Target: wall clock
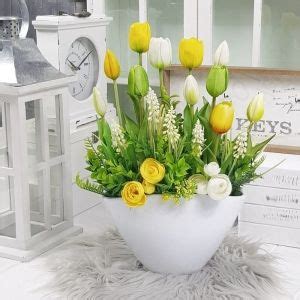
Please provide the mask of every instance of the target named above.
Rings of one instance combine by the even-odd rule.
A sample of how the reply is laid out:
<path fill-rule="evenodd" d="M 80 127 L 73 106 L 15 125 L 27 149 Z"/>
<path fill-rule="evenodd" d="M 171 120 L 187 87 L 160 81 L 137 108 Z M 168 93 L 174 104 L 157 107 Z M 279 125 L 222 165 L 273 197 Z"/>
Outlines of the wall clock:
<path fill-rule="evenodd" d="M 79 101 L 83 101 L 87 99 L 91 96 L 93 88 L 97 83 L 99 75 L 99 60 L 97 51 L 94 45 L 89 39 L 85 38 L 79 38 L 74 41 L 71 45 L 67 56 L 65 62 L 65 73 L 70 75 L 77 74 L 77 81 L 69 85 L 69 91 L 72 96 Z"/>
<path fill-rule="evenodd" d="M 92 104 L 92 90 L 95 85 L 101 90 L 103 97 L 106 97 L 107 87 L 106 79 L 103 73 L 103 64 L 106 47 L 106 28 L 112 19 L 107 17 L 92 17 L 84 18 L 80 18 L 69 16 L 40 16 L 32 23 L 37 32 L 37 43 L 40 50 L 44 56 L 54 67 L 67 74 L 77 75 L 77 81 L 69 86 L 70 122 L 71 132 L 76 130 L 79 127 L 95 120 L 96 116 Z"/>

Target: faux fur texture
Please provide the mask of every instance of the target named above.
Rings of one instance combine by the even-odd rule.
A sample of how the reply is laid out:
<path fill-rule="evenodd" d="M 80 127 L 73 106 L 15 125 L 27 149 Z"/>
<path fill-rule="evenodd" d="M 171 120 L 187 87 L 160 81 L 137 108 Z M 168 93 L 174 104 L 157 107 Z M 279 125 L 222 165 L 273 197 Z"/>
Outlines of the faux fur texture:
<path fill-rule="evenodd" d="M 182 275 L 178 276 L 157 274 L 144 269 L 115 229 L 111 230 L 100 236 L 80 236 L 72 240 L 57 252 L 51 256 L 47 262 L 47 266 L 51 265 L 51 271 L 55 272 L 54 279 L 48 287 L 51 292 L 48 298 L 53 299 L 53 293 L 59 294 L 61 299 L 133 300 L 170 300 L 177 299 L 184 300 L 201 299 L 205 300 L 222 299 L 230 300 L 239 299 L 276 299 L 280 289 L 280 277 L 276 272 L 274 266 L 276 259 L 267 252 L 260 250 L 260 245 L 256 243 L 251 243 L 232 234 L 227 237 L 214 256 L 200 272 L 189 275 Z"/>

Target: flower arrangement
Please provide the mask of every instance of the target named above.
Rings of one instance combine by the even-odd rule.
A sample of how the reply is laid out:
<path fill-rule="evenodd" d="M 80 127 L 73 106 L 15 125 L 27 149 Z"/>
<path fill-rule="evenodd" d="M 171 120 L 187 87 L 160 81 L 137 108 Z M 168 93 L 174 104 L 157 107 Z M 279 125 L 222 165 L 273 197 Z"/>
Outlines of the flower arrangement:
<path fill-rule="evenodd" d="M 151 37 L 151 30 L 148 23 L 133 23 L 129 31 L 129 44 L 131 49 L 137 53 L 138 64 L 130 68 L 128 79 L 128 94 L 132 102 L 135 114 L 134 120 L 122 112 L 119 101 L 117 80 L 120 75 L 120 66 L 117 58 L 111 50 L 107 50 L 104 63 L 104 73 L 113 82 L 117 115 L 117 121 L 106 120 L 107 103 L 98 90 L 94 88 L 93 101 L 98 117 L 98 143 L 94 144 L 91 139 L 86 141 L 88 170 L 91 174 L 92 183 L 77 176 L 77 184 L 82 188 L 110 197 L 121 197 L 127 206 L 136 207 L 144 205 L 148 196 L 154 193 L 161 194 L 164 200 L 174 200 L 178 202 L 192 198 L 194 194 L 207 195 L 214 200 L 222 200 L 230 195 L 237 196 L 242 195 L 242 186 L 264 175 L 257 173 L 257 169 L 265 158 L 260 154 L 273 136 L 259 143 L 252 143 L 251 130 L 254 124 L 262 118 L 264 113 L 264 101 L 262 93 L 258 93 L 249 104 L 247 110 L 248 123 L 235 138 L 229 134 L 234 118 L 234 104 L 230 101 L 221 99 L 227 88 L 229 80 L 228 72 L 229 50 L 225 40 L 216 51 L 213 65 L 208 74 L 205 87 L 212 100 L 201 99 L 199 86 L 193 74 L 193 69 L 200 67 L 203 59 L 204 47 L 203 42 L 195 38 L 182 39 L 179 45 L 179 58 L 182 66 L 188 69 L 183 91 L 186 104 L 183 112 L 177 112 L 176 107 L 180 100 L 178 96 L 170 96 L 165 88 L 163 76 L 164 70 L 172 64 L 172 47 L 169 39 Z M 149 85 L 147 73 L 143 66 L 142 54 L 147 52 L 151 65 L 159 72 L 160 92 L 158 96 Z"/>

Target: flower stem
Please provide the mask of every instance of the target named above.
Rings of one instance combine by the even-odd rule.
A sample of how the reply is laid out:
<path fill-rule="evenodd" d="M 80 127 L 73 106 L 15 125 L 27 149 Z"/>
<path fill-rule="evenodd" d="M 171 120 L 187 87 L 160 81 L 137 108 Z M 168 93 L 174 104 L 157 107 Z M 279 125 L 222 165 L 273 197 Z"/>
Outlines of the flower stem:
<path fill-rule="evenodd" d="M 190 105 L 191 116 L 194 117 L 194 105 Z"/>
<path fill-rule="evenodd" d="M 115 100 L 115 104 L 117 111 L 117 115 L 121 126 L 123 126 L 123 122 L 122 115 L 120 107 L 120 103 L 118 89 L 117 81 L 115 79 L 113 82 L 114 88 Z"/>
<path fill-rule="evenodd" d="M 212 109 L 215 107 L 216 103 L 216 97 L 213 97 L 212 102 Z"/>
<path fill-rule="evenodd" d="M 229 178 L 237 162 L 237 158 L 235 158 L 235 159 L 230 170 L 228 174 L 228 176 Z"/>
<path fill-rule="evenodd" d="M 142 53 L 139 53 L 139 64 L 141 67 L 143 62 L 142 57 Z"/>
<path fill-rule="evenodd" d="M 164 99 L 164 93 L 165 95 L 164 90 L 164 86 L 163 73 L 163 69 L 159 69 L 159 73 L 160 87 L 161 98 Z"/>

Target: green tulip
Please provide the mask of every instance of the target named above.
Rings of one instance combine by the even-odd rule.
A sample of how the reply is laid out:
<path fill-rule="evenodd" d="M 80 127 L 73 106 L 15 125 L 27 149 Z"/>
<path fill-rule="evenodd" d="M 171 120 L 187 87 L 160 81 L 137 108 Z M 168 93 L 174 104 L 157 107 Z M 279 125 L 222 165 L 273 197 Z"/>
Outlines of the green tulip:
<path fill-rule="evenodd" d="M 128 81 L 128 91 L 129 95 L 133 96 L 142 97 L 146 96 L 149 90 L 149 82 L 147 74 L 145 70 L 142 66 L 138 65 L 131 67 L 129 74 Z"/>
<path fill-rule="evenodd" d="M 228 84 L 228 70 L 226 66 L 213 65 L 208 75 L 206 83 L 206 87 L 207 91 L 211 96 L 215 98 L 219 96 L 225 92 L 227 88 Z"/>

